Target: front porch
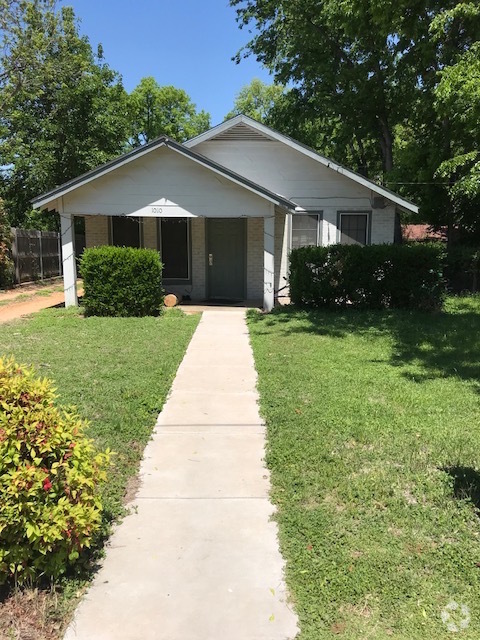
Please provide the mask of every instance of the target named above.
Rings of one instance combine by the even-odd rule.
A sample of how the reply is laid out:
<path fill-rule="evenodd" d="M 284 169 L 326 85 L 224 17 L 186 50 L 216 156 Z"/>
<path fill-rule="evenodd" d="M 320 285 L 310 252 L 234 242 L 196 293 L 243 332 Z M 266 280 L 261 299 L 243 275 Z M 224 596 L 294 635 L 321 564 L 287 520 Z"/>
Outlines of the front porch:
<path fill-rule="evenodd" d="M 84 215 L 86 248 L 110 244 L 126 244 L 153 249 L 160 252 L 164 265 L 164 288 L 167 293 L 174 293 L 189 302 L 204 304 L 206 301 L 259 306 L 270 312 L 274 305 L 275 292 L 283 286 L 286 269 L 283 250 L 286 237 L 286 215 L 271 205 L 270 216 L 262 217 L 227 218 L 213 217 L 143 217 Z M 66 306 L 77 305 L 76 274 L 73 215 L 62 213 L 61 217 L 62 229 L 62 255 Z M 127 228 L 122 235 L 122 225 Z"/>

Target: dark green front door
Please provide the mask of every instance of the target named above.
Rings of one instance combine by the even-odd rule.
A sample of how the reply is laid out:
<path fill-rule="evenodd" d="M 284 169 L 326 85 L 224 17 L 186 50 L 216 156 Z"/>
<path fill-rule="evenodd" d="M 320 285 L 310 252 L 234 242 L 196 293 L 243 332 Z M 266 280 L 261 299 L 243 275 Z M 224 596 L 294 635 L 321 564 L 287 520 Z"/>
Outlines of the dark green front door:
<path fill-rule="evenodd" d="M 245 243 L 246 227 L 244 219 L 234 218 L 230 219 L 224 218 L 208 218 L 207 223 L 207 263 L 208 297 L 214 299 L 241 300 L 245 299 Z"/>

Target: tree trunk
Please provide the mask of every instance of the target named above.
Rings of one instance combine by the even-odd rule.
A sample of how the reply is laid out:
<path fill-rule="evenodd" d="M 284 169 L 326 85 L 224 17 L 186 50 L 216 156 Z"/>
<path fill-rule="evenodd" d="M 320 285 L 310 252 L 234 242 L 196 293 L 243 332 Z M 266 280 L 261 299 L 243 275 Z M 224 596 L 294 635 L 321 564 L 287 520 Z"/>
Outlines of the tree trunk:
<path fill-rule="evenodd" d="M 378 119 L 380 131 L 380 143 L 382 154 L 382 159 L 383 169 L 386 174 L 393 169 L 393 136 L 387 121 L 386 117 L 382 115 Z"/>

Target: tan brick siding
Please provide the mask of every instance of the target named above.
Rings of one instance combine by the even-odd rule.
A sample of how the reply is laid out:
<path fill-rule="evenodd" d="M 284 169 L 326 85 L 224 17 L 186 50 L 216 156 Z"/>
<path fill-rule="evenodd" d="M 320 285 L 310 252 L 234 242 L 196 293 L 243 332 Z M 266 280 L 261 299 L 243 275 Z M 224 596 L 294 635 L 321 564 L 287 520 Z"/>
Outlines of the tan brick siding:
<path fill-rule="evenodd" d="M 109 244 L 109 217 L 105 216 L 85 216 L 85 238 L 86 248 L 87 248 Z"/>
<path fill-rule="evenodd" d="M 143 224 L 143 247 L 151 249 L 158 250 L 157 218 L 146 217 L 141 219 L 141 221 Z"/>
<path fill-rule="evenodd" d="M 264 218 L 247 218 L 247 225 L 247 300 L 263 300 L 263 290 L 264 286 L 263 282 L 264 274 Z"/>
<path fill-rule="evenodd" d="M 207 294 L 206 291 L 206 237 L 205 218 L 193 218 L 191 222 L 191 264 L 192 284 L 191 295 L 193 299 L 205 299 Z"/>

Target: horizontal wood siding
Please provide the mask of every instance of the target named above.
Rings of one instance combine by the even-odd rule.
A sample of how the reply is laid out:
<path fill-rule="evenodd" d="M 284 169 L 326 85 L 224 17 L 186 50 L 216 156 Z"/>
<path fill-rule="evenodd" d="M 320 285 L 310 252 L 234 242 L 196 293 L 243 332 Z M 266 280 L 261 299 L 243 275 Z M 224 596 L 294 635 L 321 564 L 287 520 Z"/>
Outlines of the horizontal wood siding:
<path fill-rule="evenodd" d="M 167 148 L 160 148 L 68 194 L 63 199 L 65 212 L 74 214 L 133 215 L 143 217 L 193 216 L 228 217 L 261 217 L 269 214 L 270 202 L 240 186 Z"/>

